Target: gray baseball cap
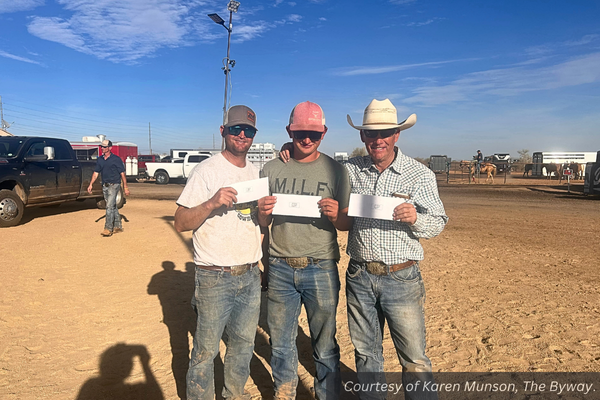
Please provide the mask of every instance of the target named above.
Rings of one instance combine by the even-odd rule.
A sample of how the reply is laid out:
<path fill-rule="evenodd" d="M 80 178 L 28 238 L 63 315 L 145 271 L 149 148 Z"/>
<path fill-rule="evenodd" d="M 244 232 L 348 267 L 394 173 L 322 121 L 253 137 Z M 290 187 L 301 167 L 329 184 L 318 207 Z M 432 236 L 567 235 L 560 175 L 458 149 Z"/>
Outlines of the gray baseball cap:
<path fill-rule="evenodd" d="M 248 125 L 256 128 L 256 115 L 253 110 L 246 106 L 242 105 L 231 106 L 228 111 L 227 116 L 227 121 L 223 126 L 228 127 L 239 125 Z"/>

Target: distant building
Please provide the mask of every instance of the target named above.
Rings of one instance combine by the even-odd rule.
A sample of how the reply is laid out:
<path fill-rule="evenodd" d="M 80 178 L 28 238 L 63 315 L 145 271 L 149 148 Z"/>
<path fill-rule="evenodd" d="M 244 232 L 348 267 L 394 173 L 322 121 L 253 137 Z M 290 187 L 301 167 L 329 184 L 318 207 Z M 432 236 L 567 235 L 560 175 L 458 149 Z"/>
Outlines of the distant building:
<path fill-rule="evenodd" d="M 334 155 L 334 159 L 339 162 L 341 162 L 348 161 L 349 157 L 347 152 L 335 152 Z"/>
<path fill-rule="evenodd" d="M 277 152 L 274 144 L 270 143 L 256 143 L 252 144 L 247 154 L 247 160 L 261 170 L 266 163 L 271 160 L 275 159 L 277 156 Z"/>

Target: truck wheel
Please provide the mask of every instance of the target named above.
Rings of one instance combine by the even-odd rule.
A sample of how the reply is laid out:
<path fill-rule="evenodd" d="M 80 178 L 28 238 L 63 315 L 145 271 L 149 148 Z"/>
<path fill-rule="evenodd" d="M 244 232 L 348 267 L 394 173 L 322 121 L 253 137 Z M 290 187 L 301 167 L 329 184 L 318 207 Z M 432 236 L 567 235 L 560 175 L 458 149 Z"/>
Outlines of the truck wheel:
<path fill-rule="evenodd" d="M 158 171 L 160 172 L 156 172 L 155 177 L 157 185 L 158 184 L 168 184 L 169 180 L 169 176 L 166 172 L 162 171 Z"/>
<path fill-rule="evenodd" d="M 117 194 L 116 203 L 118 209 L 121 209 L 124 205 L 126 203 L 126 199 L 123 192 L 123 188 L 121 186 Z M 106 202 L 104 198 L 100 198 L 96 198 L 96 204 L 98 209 L 106 209 Z"/>
<path fill-rule="evenodd" d="M 22 219 L 24 211 L 24 204 L 18 195 L 14 191 L 3 189 L 5 190 L 0 190 L 0 227 L 16 226 Z"/>

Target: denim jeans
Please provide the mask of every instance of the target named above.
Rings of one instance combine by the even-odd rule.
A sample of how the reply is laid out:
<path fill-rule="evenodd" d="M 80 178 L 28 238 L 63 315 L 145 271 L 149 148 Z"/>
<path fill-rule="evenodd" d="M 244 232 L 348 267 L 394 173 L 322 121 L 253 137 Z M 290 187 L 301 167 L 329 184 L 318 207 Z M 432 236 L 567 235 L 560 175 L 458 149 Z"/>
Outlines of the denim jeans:
<path fill-rule="evenodd" d="M 116 203 L 117 195 L 120 189 L 120 183 L 113 184 L 109 184 L 109 186 L 102 185 L 104 198 L 106 202 L 106 206 L 105 229 L 106 229 L 112 232 L 114 228 L 122 228 L 122 224 L 121 219 Z"/>
<path fill-rule="evenodd" d="M 243 399 L 251 397 L 243 392 L 250 373 L 250 362 L 252 358 L 259 316 L 261 291 L 259 268 L 255 266 L 243 275 L 235 276 L 223 271 L 208 271 L 197 267 L 195 275 L 196 286 L 192 304 L 197 313 L 197 324 L 187 378 L 187 400 L 213 400 L 215 396 L 214 379 L 214 359 L 219 355 L 219 346 L 222 336 L 227 348 L 224 360 L 224 386 L 222 394 L 225 399 Z"/>
<path fill-rule="evenodd" d="M 321 260 L 317 262 L 310 262 L 308 266 L 302 269 L 293 269 L 283 259 L 270 257 L 268 300 L 268 320 L 272 349 L 271 365 L 275 389 L 275 399 L 290 400 L 295 399 L 298 382 L 298 356 L 296 342 L 298 331 L 298 319 L 303 303 L 307 314 L 316 371 L 314 386 L 316 398 L 322 400 L 338 399 L 341 385 L 340 368 L 340 351 L 336 339 L 336 314 L 339 297 L 340 283 L 336 260 Z"/>
<path fill-rule="evenodd" d="M 387 320 L 392 339 L 402 368 L 402 380 L 405 387 L 414 378 L 433 380 L 430 359 L 425 355 L 426 341 L 424 314 L 425 291 L 418 264 L 386 275 L 374 275 L 367 272 L 364 266 L 351 259 L 346 274 L 346 288 L 349 331 L 355 350 L 355 359 L 359 383 L 385 383 L 383 349 L 382 342 L 384 325 Z M 437 393 L 405 393 L 405 399 L 437 399 Z M 360 399 L 385 399 L 385 393 L 359 393 Z"/>

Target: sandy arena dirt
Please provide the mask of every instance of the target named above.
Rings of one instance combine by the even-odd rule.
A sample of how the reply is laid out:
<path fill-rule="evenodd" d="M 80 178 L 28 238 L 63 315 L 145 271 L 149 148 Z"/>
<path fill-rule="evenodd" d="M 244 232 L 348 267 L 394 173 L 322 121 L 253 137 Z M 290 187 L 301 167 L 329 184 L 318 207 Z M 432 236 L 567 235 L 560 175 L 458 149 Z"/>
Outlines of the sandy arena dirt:
<path fill-rule="evenodd" d="M 56 208 L 29 209 L 21 225 L 0 230 L 2 277 L 0 300 L 0 399 L 101 399 L 107 387 L 114 391 L 116 399 L 176 399 L 183 392 L 194 319 L 190 304 L 193 288 L 191 233 L 178 234 L 173 228 L 174 201 L 184 186 L 180 184 L 161 186 L 149 183 L 131 183 L 131 195 L 123 210 L 125 232 L 106 238 L 101 237 L 103 211 L 94 208 L 93 202 L 64 204 Z M 513 179 L 513 185 L 453 184 L 440 183 L 440 193 L 451 221 L 436 239 L 423 241 L 426 258 L 421 266 L 427 292 L 426 312 L 428 352 L 436 371 L 600 371 L 600 245 L 600 199 L 567 193 L 565 184 Z M 270 353 L 264 306 L 247 390 L 256 398 L 272 399 L 273 391 L 269 365 Z M 310 399 L 314 370 L 306 317 L 303 313 L 298 339 L 300 361 L 298 399 Z M 342 287 L 337 323 L 343 371 L 354 370 L 353 348 L 348 333 L 343 279 L 348 260 L 346 255 L 339 264 Z M 401 370 L 391 340 L 385 337 L 386 372 Z M 345 250 L 347 234 L 340 234 L 340 244 Z M 574 185 L 574 192 L 581 192 L 581 185 Z M 223 381 L 217 378 L 218 393 Z"/>

